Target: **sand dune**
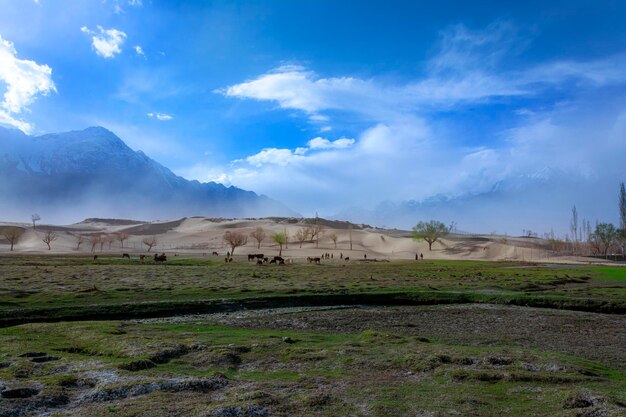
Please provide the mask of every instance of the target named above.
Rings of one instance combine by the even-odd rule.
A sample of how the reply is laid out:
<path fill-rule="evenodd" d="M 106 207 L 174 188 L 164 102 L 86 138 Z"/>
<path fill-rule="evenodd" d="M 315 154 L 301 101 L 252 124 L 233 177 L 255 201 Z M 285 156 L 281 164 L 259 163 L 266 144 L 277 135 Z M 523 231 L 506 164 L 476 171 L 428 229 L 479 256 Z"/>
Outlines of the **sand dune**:
<path fill-rule="evenodd" d="M 347 222 L 325 222 L 324 233 L 318 242 L 304 242 L 301 247 L 294 237 L 297 231 L 306 225 L 302 220 L 281 218 L 251 219 L 217 219 L 201 217 L 193 217 L 176 220 L 145 222 L 108 219 L 93 219 L 68 226 L 38 225 L 37 230 L 33 230 L 32 225 L 0 222 L 0 228 L 12 226 L 25 229 L 25 233 L 13 250 L 18 253 L 90 253 L 91 245 L 87 239 L 76 251 L 76 236 L 97 233 L 112 235 L 120 231 L 130 234 L 123 247 L 117 240 L 103 246 L 102 251 L 113 254 L 130 253 L 147 253 L 146 247 L 141 243 L 145 237 L 157 237 L 158 243 L 152 252 L 177 252 L 183 254 L 202 254 L 216 251 L 223 255 L 229 250 L 222 237 L 226 230 L 236 230 L 248 235 L 258 227 L 262 227 L 268 235 L 258 248 L 255 239 L 249 238 L 247 246 L 236 248 L 236 255 L 261 252 L 268 255 L 278 254 L 278 246 L 270 240 L 271 233 L 286 232 L 291 242 L 283 250 L 284 256 L 298 260 L 311 256 L 319 256 L 323 253 L 332 253 L 334 258 L 342 254 L 354 260 L 369 259 L 414 259 L 416 255 L 423 254 L 425 259 L 510 260 L 554 261 L 543 240 L 486 235 L 482 236 L 451 235 L 435 243 L 431 252 L 426 242 L 413 240 L 408 231 L 379 229 L 355 224 L 350 232 Z M 42 239 L 46 230 L 54 230 L 57 236 L 49 252 Z M 3 237 L 0 241 L 0 252 L 9 252 L 9 244 Z M 334 233 L 338 236 L 336 244 L 328 237 Z M 352 250 L 350 250 L 350 234 L 352 238 Z M 98 244 L 96 252 L 101 252 Z"/>

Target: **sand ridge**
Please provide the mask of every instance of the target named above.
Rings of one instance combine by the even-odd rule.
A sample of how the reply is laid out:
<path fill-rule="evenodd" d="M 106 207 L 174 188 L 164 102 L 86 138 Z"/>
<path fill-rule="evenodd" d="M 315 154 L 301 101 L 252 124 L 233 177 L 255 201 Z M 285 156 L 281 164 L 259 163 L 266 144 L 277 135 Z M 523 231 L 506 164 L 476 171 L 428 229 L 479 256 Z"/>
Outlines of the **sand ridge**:
<path fill-rule="evenodd" d="M 433 250 L 429 251 L 427 242 L 413 240 L 409 231 L 372 228 L 365 225 L 355 225 L 350 231 L 345 222 L 328 222 L 318 242 L 304 242 L 301 248 L 295 237 L 296 232 L 309 224 L 311 220 L 280 218 L 242 219 L 219 219 L 203 217 L 189 217 L 184 219 L 146 222 L 99 219 L 89 220 L 72 225 L 60 226 L 40 224 L 35 231 L 31 224 L 0 222 L 0 229 L 11 226 L 25 229 L 25 233 L 13 250 L 18 253 L 91 253 L 91 247 L 88 236 L 77 251 L 77 236 L 98 233 L 113 236 L 117 233 L 126 232 L 129 236 L 122 247 L 120 240 L 114 240 L 109 247 L 108 243 L 102 248 L 103 252 L 119 254 L 124 253 L 147 253 L 147 248 L 141 241 L 147 237 L 155 237 L 158 242 L 152 252 L 172 252 L 194 254 L 215 251 L 224 256 L 229 249 L 222 239 L 226 231 L 239 231 L 249 236 L 247 245 L 236 249 L 236 254 L 263 253 L 269 255 L 278 255 L 279 247 L 270 240 L 273 233 L 286 233 L 290 240 L 283 250 L 283 256 L 299 259 L 330 253 L 334 257 L 347 256 L 354 260 L 364 260 L 365 254 L 369 260 L 413 259 L 421 254 L 427 259 L 556 261 L 552 257 L 547 244 L 544 240 L 535 238 L 517 238 L 489 235 L 450 235 L 433 244 Z M 266 236 L 259 249 L 255 240 L 249 234 L 258 227 L 264 228 Z M 54 230 L 58 237 L 52 242 L 50 252 L 42 239 L 46 230 Z M 9 251 L 9 245 L 6 239 L 0 237 L 0 253 Z M 333 234 L 337 235 L 336 245 L 329 237 Z M 95 252 L 100 252 L 99 244 Z"/>

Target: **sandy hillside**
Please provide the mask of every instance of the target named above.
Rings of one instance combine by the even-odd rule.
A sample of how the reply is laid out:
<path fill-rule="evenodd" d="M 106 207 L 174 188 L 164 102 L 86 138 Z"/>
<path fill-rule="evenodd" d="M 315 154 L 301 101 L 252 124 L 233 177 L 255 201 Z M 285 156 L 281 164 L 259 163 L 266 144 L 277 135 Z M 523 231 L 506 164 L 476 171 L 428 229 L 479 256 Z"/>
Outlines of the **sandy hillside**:
<path fill-rule="evenodd" d="M 283 249 L 283 256 L 297 260 L 329 253 L 334 257 L 346 256 L 353 260 L 370 259 L 414 259 L 417 254 L 423 254 L 425 259 L 523 260 L 544 261 L 549 260 L 550 256 L 546 243 L 540 239 L 516 238 L 486 235 L 482 236 L 451 235 L 433 245 L 433 250 L 429 251 L 426 241 L 415 242 L 407 231 L 381 229 L 355 225 L 349 230 L 348 223 L 320 220 L 324 228 L 319 242 L 304 242 L 301 248 L 295 237 L 297 231 L 307 226 L 302 220 L 281 218 L 251 219 L 216 219 L 201 217 L 193 217 L 176 220 L 146 222 L 105 219 L 90 219 L 73 225 L 59 226 L 41 224 L 33 231 L 32 224 L 0 223 L 0 229 L 7 227 L 20 227 L 25 232 L 13 250 L 18 253 L 91 253 L 92 245 L 90 236 L 95 234 L 110 238 L 103 245 L 95 244 L 95 251 L 113 254 L 129 253 L 134 254 L 147 253 L 147 247 L 141 242 L 146 238 L 156 238 L 158 243 L 152 252 L 191 254 L 211 254 L 214 250 L 222 256 L 229 250 L 222 238 L 226 231 L 238 231 L 248 235 L 258 227 L 262 227 L 267 236 L 258 249 L 256 240 L 249 236 L 247 246 L 236 248 L 236 255 L 243 255 L 251 253 L 278 254 L 278 246 L 272 242 L 270 237 L 273 233 L 284 232 L 289 236 L 288 247 Z M 51 230 L 57 235 L 49 250 L 42 240 L 47 230 Z M 9 251 L 9 242 L 0 236 L 0 252 L 5 253 Z M 129 236 L 122 245 L 118 238 L 122 232 Z M 84 242 L 76 249 L 79 235 L 84 235 Z M 334 233 L 337 237 L 336 247 L 331 237 Z M 350 235 L 353 243 L 350 251 Z"/>

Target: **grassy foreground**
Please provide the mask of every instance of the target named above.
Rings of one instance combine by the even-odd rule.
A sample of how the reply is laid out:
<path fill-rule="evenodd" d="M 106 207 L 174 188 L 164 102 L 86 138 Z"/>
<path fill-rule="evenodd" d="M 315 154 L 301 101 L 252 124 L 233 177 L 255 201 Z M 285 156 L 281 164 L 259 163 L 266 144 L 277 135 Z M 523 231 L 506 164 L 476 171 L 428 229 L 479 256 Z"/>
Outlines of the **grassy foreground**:
<path fill-rule="evenodd" d="M 57 319 L 80 319 L 142 317 L 187 313 L 260 306 L 335 304 L 419 304 L 479 302 L 537 306 L 614 313 L 626 313 L 626 268 L 612 267 L 548 267 L 515 263 L 443 261 L 433 262 L 424 261 L 416 262 L 401 261 L 372 263 L 332 261 L 319 265 L 296 263 L 283 266 L 269 265 L 259 266 L 240 258 L 230 265 L 211 258 L 174 258 L 165 265 L 101 256 L 95 262 L 91 257 L 71 256 L 26 256 L 0 256 L 0 324 Z M 244 303 L 226 305 L 224 299 Z"/>
<path fill-rule="evenodd" d="M 0 415 L 28 415 L 31 412 L 51 409 L 52 415 L 117 416 L 356 416 L 475 415 L 475 416 L 527 416 L 622 415 L 626 404 L 626 375 L 625 372 L 585 358 L 507 346 L 462 346 L 395 331 L 329 332 L 225 326 L 215 322 L 189 320 L 179 322 L 85 322 L 23 325 L 0 330 L 0 382 L 14 387 L 35 387 L 37 394 L 24 399 L 6 400 L 0 405 Z M 23 357 L 29 352 L 45 359 Z M 12 410 L 26 410 L 24 414 L 8 414 Z"/>
<path fill-rule="evenodd" d="M 602 267 L 550 267 L 512 263 L 476 262 L 328 262 L 322 265 L 296 263 L 283 266 L 256 266 L 239 257 L 232 265 L 206 258 L 174 258 L 166 266 L 102 256 L 97 260 L 76 256 L 1 256 L 0 269 L 0 416 L 46 415 L 51 416 L 349 416 L 626 416 L 626 269 Z M 170 315 L 207 312 L 215 315 L 155 318 Z M 74 320 L 53 323 L 43 321 Z"/>

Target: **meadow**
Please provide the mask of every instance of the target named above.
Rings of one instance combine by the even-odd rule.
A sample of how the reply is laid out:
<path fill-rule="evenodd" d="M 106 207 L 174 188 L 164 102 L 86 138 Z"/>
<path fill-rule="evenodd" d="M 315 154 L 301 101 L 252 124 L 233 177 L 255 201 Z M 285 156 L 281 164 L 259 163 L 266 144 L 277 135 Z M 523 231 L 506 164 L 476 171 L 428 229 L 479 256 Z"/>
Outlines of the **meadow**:
<path fill-rule="evenodd" d="M 112 256 L 42 255 L 2 255 L 0 263 L 0 416 L 51 415 L 108 415 L 289 416 L 293 415 L 414 416 L 474 415 L 479 416 L 618 416 L 626 413 L 626 267 L 584 265 L 544 265 L 515 262 L 439 261 L 346 262 L 334 260 L 318 265 L 301 262 L 284 265 L 256 265 L 239 256 L 233 263 L 200 255 L 171 257 L 164 265 Z"/>

